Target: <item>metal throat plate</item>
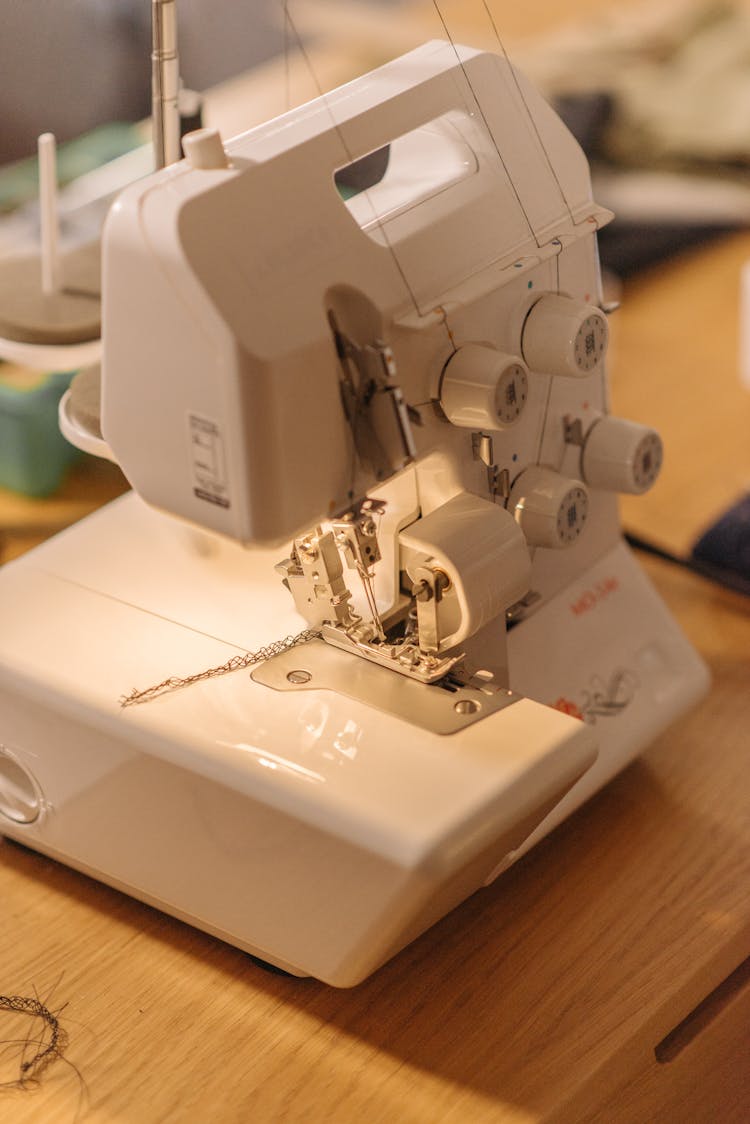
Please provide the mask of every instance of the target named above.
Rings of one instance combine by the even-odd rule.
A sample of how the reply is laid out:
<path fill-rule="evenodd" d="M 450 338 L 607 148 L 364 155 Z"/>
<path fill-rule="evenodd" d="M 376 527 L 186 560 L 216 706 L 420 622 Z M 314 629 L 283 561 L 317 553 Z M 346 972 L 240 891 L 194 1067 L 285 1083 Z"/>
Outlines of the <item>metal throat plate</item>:
<path fill-rule="evenodd" d="M 255 669 L 251 676 L 255 682 L 279 691 L 330 690 L 394 716 L 435 734 L 446 735 L 452 734 L 503 709 L 519 700 L 522 696 L 491 683 L 476 687 L 447 680 L 432 684 L 425 684 L 333 647 L 319 639 L 272 657 Z"/>

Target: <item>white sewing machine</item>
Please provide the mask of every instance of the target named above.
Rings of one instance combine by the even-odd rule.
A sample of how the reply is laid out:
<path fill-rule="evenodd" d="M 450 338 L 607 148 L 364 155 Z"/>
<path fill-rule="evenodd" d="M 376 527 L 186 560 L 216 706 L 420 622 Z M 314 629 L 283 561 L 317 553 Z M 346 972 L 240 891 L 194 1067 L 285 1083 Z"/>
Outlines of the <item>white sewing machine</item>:
<path fill-rule="evenodd" d="M 101 434 L 85 377 L 66 404 L 62 423 L 80 444 L 118 460 L 136 491 L 0 571 L 0 819 L 3 833 L 225 939 L 274 965 L 343 986 L 355 984 L 477 888 L 488 883 L 610 778 L 707 688 L 707 673 L 620 540 L 616 493 L 645 491 L 657 476 L 662 450 L 656 433 L 608 414 L 596 229 L 610 217 L 591 201 L 587 162 L 554 113 L 503 58 L 434 41 L 374 73 L 223 145 L 217 133 L 197 133 L 186 141 L 187 158 L 124 191 L 105 226 Z M 186 678 L 308 629 L 320 637 L 291 645 L 251 670 L 204 679 L 123 709 L 122 694 L 174 677 Z"/>

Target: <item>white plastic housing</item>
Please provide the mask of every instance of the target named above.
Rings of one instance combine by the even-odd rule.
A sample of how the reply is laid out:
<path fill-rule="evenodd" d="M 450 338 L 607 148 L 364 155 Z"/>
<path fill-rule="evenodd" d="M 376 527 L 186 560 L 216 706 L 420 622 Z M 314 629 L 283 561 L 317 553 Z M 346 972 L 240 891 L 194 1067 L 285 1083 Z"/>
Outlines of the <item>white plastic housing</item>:
<path fill-rule="evenodd" d="M 502 429 L 515 423 L 519 418 L 528 398 L 528 376 L 526 366 L 520 358 L 506 354 L 492 347 L 475 343 L 468 343 L 458 349 L 447 365 L 441 384 L 440 403 L 449 421 L 456 426 L 473 429 Z"/>
<path fill-rule="evenodd" d="M 556 548 L 567 547 L 576 542 L 584 529 L 588 514 L 589 503 L 586 488 L 582 482 L 562 476 L 553 470 L 540 466 L 532 466 L 522 473 L 513 484 L 509 499 L 509 508 L 522 530 L 529 545 Z"/>
<path fill-rule="evenodd" d="M 276 552 L 244 552 L 236 544 L 217 539 L 212 552 L 188 548 L 189 539 L 130 494 L 0 571 L 0 831 L 283 967 L 346 987 L 356 982 L 484 882 L 488 882 L 606 781 L 707 689 L 706 672 L 624 546 L 619 546 L 509 634 L 512 688 L 531 696 L 451 737 L 442 737 L 330 690 L 279 692 L 261 687 L 244 672 L 214 679 L 123 712 L 116 705 L 122 691 L 221 663 L 297 627 L 291 599 L 280 583 L 268 578 Z M 622 683 L 624 669 L 634 686 L 633 700 L 593 726 L 558 711 L 586 705 L 605 683 Z"/>
<path fill-rule="evenodd" d="M 389 502 L 379 527 L 384 541 L 377 601 L 386 611 L 396 596 L 400 548 L 430 555 L 464 586 L 468 619 L 491 621 L 473 640 L 472 660 L 492 656 L 504 625 L 497 608 L 526 586 L 527 540 L 552 546 L 582 522 L 582 485 L 539 467 L 541 462 L 575 475 L 579 450 L 565 443 L 564 418 L 607 409 L 603 364 L 587 379 L 530 377 L 528 405 L 518 423 L 492 435 L 493 467 L 518 476 L 510 514 L 489 501 L 487 464 L 473 455 L 471 435 L 430 408 L 437 380 L 457 339 L 516 353 L 529 294 L 558 288 L 585 302 L 600 290 L 595 230 L 611 216 L 592 202 L 586 159 L 549 106 L 504 60 L 438 42 L 227 144 L 228 168 L 195 168 L 186 160 L 132 185 L 113 210 L 104 237 L 104 435 L 143 499 L 210 530 L 198 536 L 129 495 L 0 571 L 0 829 L 9 835 L 283 967 L 343 985 L 354 983 L 507 865 L 614 774 L 705 691 L 707 674 L 620 540 L 615 495 L 593 491 L 587 535 L 573 551 L 536 550 L 530 583 L 540 600 L 508 634 L 510 687 L 526 697 L 448 737 L 391 705 L 411 681 L 353 657 L 336 684 L 289 691 L 266 688 L 245 673 L 211 678 L 122 712 L 116 702 L 121 693 L 216 666 L 305 627 L 273 568 L 285 548 L 240 548 L 290 535 L 352 501 L 352 439 L 341 404 L 339 359 L 326 312 L 334 310 L 347 337 L 365 346 L 380 338 L 392 345 L 405 400 L 417 414 L 415 463 L 373 493 Z M 393 179 L 345 205 L 335 189 L 335 170 L 392 142 L 390 168 L 415 188 L 404 201 Z M 400 163 L 416 129 L 437 143 L 452 134 L 447 168 Z M 428 712 L 448 690 L 435 685 L 419 703 Z M 467 493 L 473 514 L 462 524 L 455 499 Z M 455 157 L 469 147 L 472 156 L 457 173 Z M 354 680 L 368 686 L 350 698 L 344 688 Z M 293 649 L 305 669 L 305 646 Z"/>
<path fill-rule="evenodd" d="M 653 429 L 628 420 L 610 416 L 605 416 L 595 422 L 587 434 L 581 457 L 582 475 L 587 484 L 596 488 L 623 493 L 640 494 L 649 489 L 658 478 L 663 458 L 663 446 L 659 434 Z"/>
<path fill-rule="evenodd" d="M 272 572 L 276 551 L 247 551 L 221 540 L 208 558 L 132 493 L 44 547 L 0 571 L 0 831 L 293 972 L 314 975 L 336 986 L 352 986 L 492 876 L 595 760 L 595 732 L 573 718 L 525 698 L 448 737 L 326 688 L 279 692 L 254 682 L 245 670 L 122 712 L 116 701 L 130 686 L 218 664 L 296 628 L 293 600 Z M 397 692 L 402 680 L 351 656 L 352 676 L 365 682 L 385 675 Z M 299 647 L 299 667 L 306 667 L 306 648 Z"/>
<path fill-rule="evenodd" d="M 522 351 L 525 361 L 532 370 L 560 376 L 586 377 L 596 370 L 605 356 L 608 339 L 608 325 L 604 314 L 597 308 L 559 294 L 549 293 L 542 296 L 532 307 L 524 323 L 522 337 Z"/>
<path fill-rule="evenodd" d="M 500 57 L 435 41 L 338 90 L 225 143 L 227 167 L 194 167 L 209 145 L 198 139 L 198 153 L 126 188 L 110 212 L 103 233 L 102 435 L 136 491 L 155 507 L 248 544 L 279 543 L 348 506 L 387 477 L 354 457 L 351 428 L 341 403 L 341 365 L 328 316 L 333 309 L 343 332 L 363 346 L 381 338 L 393 347 L 403 398 L 410 404 L 428 400 L 434 372 L 444 366 L 446 335 L 438 307 L 467 308 L 483 296 L 492 298 L 494 312 L 461 339 L 479 339 L 503 348 L 497 336 L 507 316 L 494 294 L 508 282 L 526 287 L 526 272 L 538 267 L 548 289 L 552 262 L 565 274 L 557 239 L 567 239 L 563 257 L 596 262 L 586 249 L 609 216 L 592 201 L 587 161 L 560 121 L 534 89 Z M 335 172 L 389 144 L 392 155 L 383 181 L 345 204 L 336 188 Z M 424 425 L 414 430 L 418 462 L 459 436 L 424 412 Z M 447 151 L 447 168 L 411 160 L 410 136 Z M 465 442 L 451 455 L 464 488 L 477 489 L 470 447 Z M 596 277 L 567 287 L 596 290 Z M 518 305 L 518 294 L 507 292 L 507 307 Z M 467 154 L 458 174 L 455 154 Z"/>
<path fill-rule="evenodd" d="M 518 526 L 504 508 L 474 495 L 460 493 L 427 516 L 420 519 L 401 532 L 399 538 L 402 548 L 413 558 L 427 558 L 449 576 L 450 585 L 443 595 L 441 605 L 441 651 L 455 647 L 495 619 L 502 621 L 505 610 L 528 592 L 530 585 L 531 562 L 525 540 Z"/>

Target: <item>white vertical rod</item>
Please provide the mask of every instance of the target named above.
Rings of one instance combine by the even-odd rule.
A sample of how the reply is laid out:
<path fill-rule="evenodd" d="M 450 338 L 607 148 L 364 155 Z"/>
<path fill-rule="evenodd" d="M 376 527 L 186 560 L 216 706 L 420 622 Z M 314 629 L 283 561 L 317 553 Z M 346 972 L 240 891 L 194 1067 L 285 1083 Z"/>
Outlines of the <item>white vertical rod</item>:
<path fill-rule="evenodd" d="M 56 144 L 55 136 L 51 133 L 45 133 L 38 137 L 39 186 L 41 241 L 42 292 L 45 296 L 57 293 L 60 287 L 59 228 L 57 201 L 57 177 Z"/>

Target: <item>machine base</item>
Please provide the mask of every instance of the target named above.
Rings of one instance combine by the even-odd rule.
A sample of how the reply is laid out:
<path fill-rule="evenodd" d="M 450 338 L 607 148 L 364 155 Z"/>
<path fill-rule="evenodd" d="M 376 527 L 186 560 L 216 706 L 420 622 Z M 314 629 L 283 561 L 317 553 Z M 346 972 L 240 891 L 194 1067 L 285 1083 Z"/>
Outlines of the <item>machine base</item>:
<path fill-rule="evenodd" d="M 224 558 L 207 559 L 183 537 L 163 533 L 163 520 L 130 495 L 0 571 L 0 820 L 3 833 L 246 950 L 249 954 L 292 974 L 313 975 L 336 986 L 353 986 L 462 900 L 494 877 L 618 770 L 706 688 L 704 669 L 623 547 L 606 556 L 582 581 L 612 591 L 584 613 L 581 590 L 568 590 L 510 633 L 513 696 L 509 705 L 452 733 L 438 734 L 347 694 L 325 689 L 280 692 L 252 680 L 247 671 L 207 681 L 123 710 L 117 701 L 126 689 L 220 664 L 238 651 L 238 631 L 249 650 L 299 627 L 283 590 L 267 582 L 268 558 L 223 545 Z M 590 691 L 593 673 L 617 690 Z M 199 606 L 183 593 L 202 588 Z M 632 670 L 639 682 L 618 674 Z"/>

